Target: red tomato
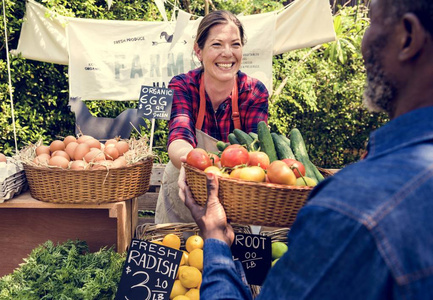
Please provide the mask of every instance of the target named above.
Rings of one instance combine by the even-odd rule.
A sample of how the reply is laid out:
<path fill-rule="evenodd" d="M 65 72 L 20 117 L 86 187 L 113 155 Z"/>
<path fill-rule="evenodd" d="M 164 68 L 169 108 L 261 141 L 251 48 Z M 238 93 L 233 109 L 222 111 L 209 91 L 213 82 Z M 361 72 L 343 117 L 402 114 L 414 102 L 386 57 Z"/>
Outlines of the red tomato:
<path fill-rule="evenodd" d="M 266 178 L 266 176 L 265 172 L 261 167 L 257 166 L 252 166 L 250 167 L 246 167 L 241 169 L 239 176 L 239 179 L 248 180 L 246 181 L 264 182 Z"/>
<path fill-rule="evenodd" d="M 223 167 L 227 167 L 232 168 L 236 166 L 244 164 L 248 164 L 249 160 L 249 154 L 247 150 L 247 149 L 240 145 L 234 144 L 235 145 L 230 145 L 225 149 L 224 150 L 221 155 L 221 166 Z"/>
<path fill-rule="evenodd" d="M 289 158 L 281 160 L 284 162 L 290 167 L 295 174 L 296 178 L 302 177 L 299 173 L 299 171 L 302 175 L 303 176 L 305 176 L 306 172 L 304 165 L 300 162 L 294 159 L 289 159 Z"/>
<path fill-rule="evenodd" d="M 274 183 L 291 185 L 295 185 L 296 183 L 296 177 L 294 173 L 288 165 L 284 162 L 280 160 L 275 160 L 277 161 L 272 162 L 268 168 L 267 171 L 267 175 L 270 182 Z"/>
<path fill-rule="evenodd" d="M 214 166 L 220 167 L 221 166 L 220 161 L 220 160 L 219 156 L 213 153 L 209 153 L 209 156 Z"/>
<path fill-rule="evenodd" d="M 252 151 L 254 152 L 249 152 L 249 158 L 250 156 L 249 165 L 252 166 L 259 166 L 263 169 L 266 170 L 268 167 L 270 163 L 270 161 L 269 157 L 265 152 L 257 151 Z"/>
<path fill-rule="evenodd" d="M 196 149 L 193 149 L 187 154 L 186 163 L 201 170 L 205 170 L 207 167 L 212 166 L 212 162 L 207 152 L 203 149 L 199 148 L 194 148 Z"/>

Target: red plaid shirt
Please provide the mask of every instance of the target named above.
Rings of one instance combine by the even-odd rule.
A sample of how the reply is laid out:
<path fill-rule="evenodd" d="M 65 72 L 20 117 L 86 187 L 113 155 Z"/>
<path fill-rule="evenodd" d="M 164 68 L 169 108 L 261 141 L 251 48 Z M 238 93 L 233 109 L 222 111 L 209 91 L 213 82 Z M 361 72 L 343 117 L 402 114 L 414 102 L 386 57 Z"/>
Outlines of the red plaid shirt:
<path fill-rule="evenodd" d="M 178 75 L 172 78 L 168 87 L 174 90 L 173 104 L 169 124 L 169 133 L 167 146 L 173 141 L 179 139 L 186 140 L 195 148 L 197 144 L 195 133 L 195 124 L 198 116 L 200 100 L 199 91 L 199 85 L 202 69 L 198 68 L 185 74 Z M 267 122 L 268 118 L 268 92 L 263 83 L 256 79 L 250 77 L 239 71 L 238 74 L 238 104 L 242 130 L 246 132 L 257 132 L 257 124 L 261 121 Z M 232 111 L 231 95 L 219 106 L 217 112 L 214 111 L 210 100 L 206 93 L 206 110 L 204 118 L 203 126 L 201 130 L 214 138 L 227 142 L 229 133 L 233 132 L 234 128 L 234 124 L 231 118 Z"/>

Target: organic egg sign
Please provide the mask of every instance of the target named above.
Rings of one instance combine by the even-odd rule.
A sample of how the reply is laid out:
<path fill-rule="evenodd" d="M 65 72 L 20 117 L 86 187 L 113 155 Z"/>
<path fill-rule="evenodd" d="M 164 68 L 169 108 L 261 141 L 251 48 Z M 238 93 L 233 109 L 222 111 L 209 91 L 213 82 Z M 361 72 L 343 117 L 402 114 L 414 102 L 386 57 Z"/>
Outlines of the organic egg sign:
<path fill-rule="evenodd" d="M 271 266 L 271 260 L 272 254 L 271 241 L 270 237 L 259 235 L 235 233 L 234 241 L 231 247 L 232 254 L 234 261 L 239 260 L 242 264 L 248 283 L 255 285 L 262 285 Z"/>
<path fill-rule="evenodd" d="M 143 117 L 147 119 L 162 119 L 169 120 L 171 115 L 171 110 L 173 99 L 173 90 L 171 89 L 157 87 L 147 86 L 141 86 L 139 101 L 138 106 L 138 114 Z"/>
<path fill-rule="evenodd" d="M 155 243 L 137 239 L 132 239 L 126 259 L 115 299 L 120 300 L 168 300 L 177 274 L 183 253 L 182 251 L 160 245 Z"/>

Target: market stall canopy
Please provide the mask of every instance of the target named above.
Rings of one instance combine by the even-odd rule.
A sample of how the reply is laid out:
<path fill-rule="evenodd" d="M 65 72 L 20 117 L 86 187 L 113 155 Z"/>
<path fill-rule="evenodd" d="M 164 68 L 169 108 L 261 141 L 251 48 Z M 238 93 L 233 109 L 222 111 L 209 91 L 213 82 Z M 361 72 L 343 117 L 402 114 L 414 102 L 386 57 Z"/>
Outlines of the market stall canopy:
<path fill-rule="evenodd" d="M 187 71 L 198 66 L 198 62 L 193 59 L 193 36 L 200 20 L 190 20 L 190 15 L 182 11 L 178 16 L 177 22 L 163 21 L 114 21 L 73 18 L 60 15 L 31 0 L 27 0 L 26 13 L 17 49 L 13 53 L 21 53 L 23 57 L 34 60 L 62 64 L 69 64 L 70 97 L 78 97 L 89 100 L 138 100 L 140 85 L 166 86 L 173 76 Z M 245 28 L 248 42 L 244 48 L 244 55 L 241 70 L 263 82 L 272 91 L 272 55 L 280 54 L 291 50 L 309 47 L 335 40 L 335 34 L 330 6 L 328 0 L 297 0 L 281 11 L 239 17 Z"/>

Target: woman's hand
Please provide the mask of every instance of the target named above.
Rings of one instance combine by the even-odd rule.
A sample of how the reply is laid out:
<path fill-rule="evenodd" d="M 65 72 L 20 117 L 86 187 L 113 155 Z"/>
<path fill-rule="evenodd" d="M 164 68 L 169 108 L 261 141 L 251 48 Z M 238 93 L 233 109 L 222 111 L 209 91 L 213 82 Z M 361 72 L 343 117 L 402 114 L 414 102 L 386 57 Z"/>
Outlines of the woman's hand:
<path fill-rule="evenodd" d="M 232 227 L 227 222 L 225 211 L 218 198 L 218 180 L 214 174 L 206 174 L 207 178 L 207 187 L 208 195 L 206 205 L 205 207 L 199 206 L 193 198 L 190 190 L 185 181 L 185 171 L 182 166 L 180 173 L 178 184 L 179 184 L 179 195 L 180 197 L 191 212 L 194 219 L 201 231 L 205 239 L 212 238 L 226 242 L 230 247 L 234 239 L 234 233 Z"/>

